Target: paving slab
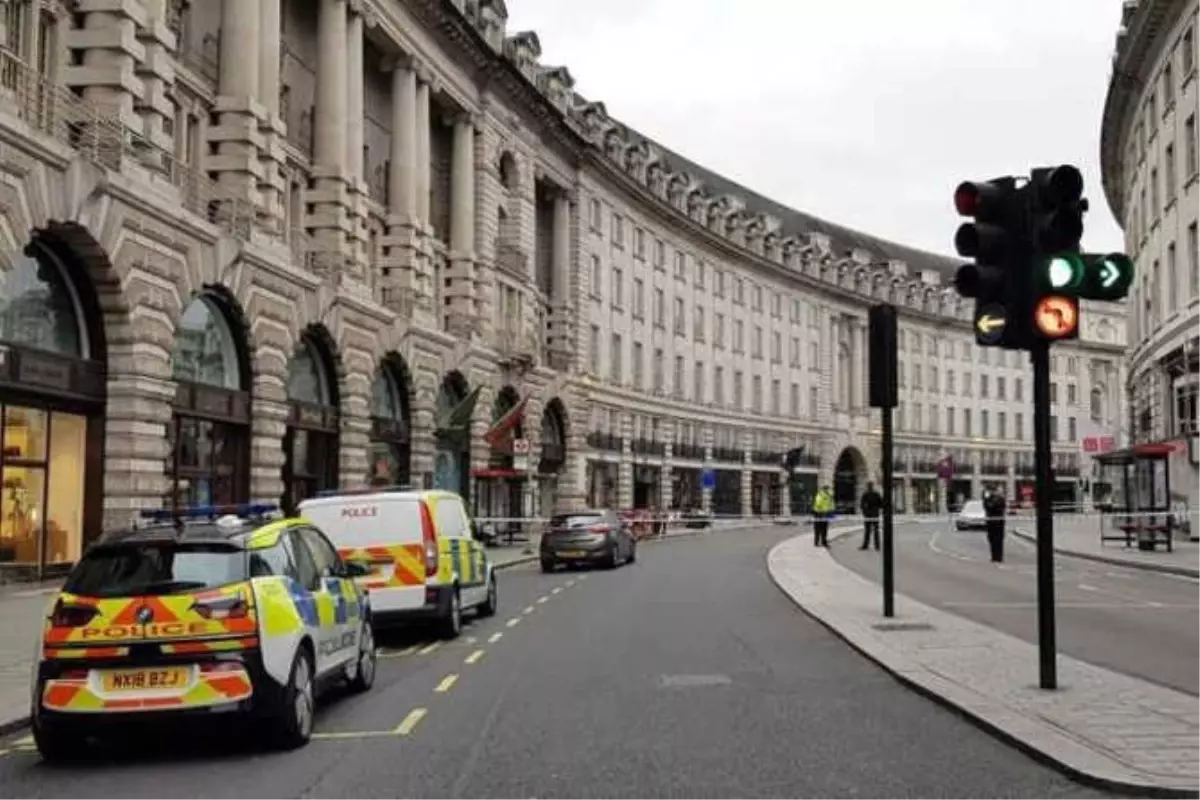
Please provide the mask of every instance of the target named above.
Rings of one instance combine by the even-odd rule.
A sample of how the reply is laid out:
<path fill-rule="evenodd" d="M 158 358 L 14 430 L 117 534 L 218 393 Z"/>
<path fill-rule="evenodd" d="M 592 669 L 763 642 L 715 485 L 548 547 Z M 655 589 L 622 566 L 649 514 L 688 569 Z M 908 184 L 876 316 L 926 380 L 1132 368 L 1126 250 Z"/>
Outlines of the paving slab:
<path fill-rule="evenodd" d="M 1200 705 L 1195 697 L 1061 655 L 1058 659 L 1059 690 L 1047 691 L 1038 688 L 1038 651 L 1035 645 L 897 594 L 894 618 L 883 618 L 881 586 L 840 565 L 827 550 L 813 547 L 809 538 L 801 535 L 777 545 L 768 555 L 768 570 L 774 582 L 804 610 L 911 687 L 955 709 L 997 735 L 1080 780 L 1123 793 L 1191 797 L 1200 796 Z M 831 538 L 858 531 L 854 528 L 831 531 Z"/>

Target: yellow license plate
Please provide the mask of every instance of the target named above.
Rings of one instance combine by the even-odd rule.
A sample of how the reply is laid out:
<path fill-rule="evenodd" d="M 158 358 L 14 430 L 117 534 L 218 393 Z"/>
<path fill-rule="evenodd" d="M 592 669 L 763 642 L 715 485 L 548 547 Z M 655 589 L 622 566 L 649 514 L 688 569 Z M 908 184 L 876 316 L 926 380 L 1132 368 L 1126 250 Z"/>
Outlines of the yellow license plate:
<path fill-rule="evenodd" d="M 191 671 L 187 667 L 169 667 L 167 668 L 154 668 L 106 671 L 103 675 L 103 688 L 109 692 L 130 692 L 150 690 L 164 690 L 182 688 L 189 682 Z"/>
<path fill-rule="evenodd" d="M 566 551 L 560 551 L 559 556 L 566 558 L 581 558 L 586 556 L 586 553 L 584 551 L 572 550 Z"/>

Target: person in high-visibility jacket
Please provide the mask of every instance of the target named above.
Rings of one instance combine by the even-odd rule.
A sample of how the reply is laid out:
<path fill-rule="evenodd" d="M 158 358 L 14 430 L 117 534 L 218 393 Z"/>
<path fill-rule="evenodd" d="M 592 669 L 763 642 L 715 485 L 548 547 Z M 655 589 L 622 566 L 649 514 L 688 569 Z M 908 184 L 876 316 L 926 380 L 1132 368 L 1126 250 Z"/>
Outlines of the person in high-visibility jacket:
<path fill-rule="evenodd" d="M 828 547 L 827 535 L 830 517 L 835 509 L 834 499 L 828 486 L 824 486 L 817 492 L 812 505 L 814 532 L 814 546 L 821 547 Z"/>

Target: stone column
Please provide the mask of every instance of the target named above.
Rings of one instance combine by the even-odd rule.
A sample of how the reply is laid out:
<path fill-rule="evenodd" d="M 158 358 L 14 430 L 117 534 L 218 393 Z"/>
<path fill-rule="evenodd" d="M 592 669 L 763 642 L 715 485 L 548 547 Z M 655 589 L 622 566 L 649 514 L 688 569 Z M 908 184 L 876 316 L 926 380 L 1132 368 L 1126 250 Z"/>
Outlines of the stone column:
<path fill-rule="evenodd" d="M 346 234 L 348 230 L 346 187 L 346 140 L 347 32 L 345 0 L 319 0 L 318 33 L 318 49 L 315 98 L 313 187 L 306 199 L 313 209 L 307 223 L 312 232 L 315 269 L 327 278 L 341 275 L 349 254 Z"/>
<path fill-rule="evenodd" d="M 740 475 L 741 482 L 740 503 L 742 517 L 751 516 L 754 512 L 752 492 L 753 482 L 753 474 L 749 440 L 749 433 L 743 433 L 740 443 L 743 453 L 743 464 Z"/>
<path fill-rule="evenodd" d="M 84 99 L 107 119 L 117 121 L 138 134 L 144 131 L 144 122 L 135 110 L 135 102 L 141 98 L 140 82 L 132 80 L 142 53 L 137 42 L 138 27 L 147 23 L 145 7 L 137 0 L 125 2 L 92 2 L 81 4 L 77 14 L 83 19 L 78 27 L 67 31 L 63 41 L 72 54 L 71 64 L 63 70 L 63 83 L 70 88 L 80 90 Z"/>
<path fill-rule="evenodd" d="M 346 33 L 346 171 L 348 183 L 349 229 L 349 250 L 351 258 L 357 266 L 356 272 L 360 277 L 366 274 L 369 244 L 366 200 L 369 195 L 366 179 L 363 148 L 365 140 L 364 83 L 364 20 L 357 1 L 350 4 Z"/>
<path fill-rule="evenodd" d="M 634 496 L 634 469 L 632 447 L 632 419 L 629 414 L 621 414 L 618 424 L 622 442 L 618 471 L 618 486 L 617 499 L 618 507 L 622 509 L 628 509 L 633 506 Z"/>
<path fill-rule="evenodd" d="M 705 429 L 702 436 L 702 445 L 704 450 L 702 471 L 714 468 L 713 461 L 713 448 L 711 443 L 712 435 L 711 429 Z M 706 512 L 712 512 L 712 499 L 713 489 L 702 484 L 701 508 Z"/>
<path fill-rule="evenodd" d="M 416 214 L 420 225 L 427 231 L 430 224 L 431 157 L 431 112 L 430 105 L 431 87 L 429 74 L 418 74 L 415 117 L 417 154 L 416 159 Z"/>
<path fill-rule="evenodd" d="M 866 372 L 868 363 L 866 337 L 866 328 L 861 321 L 856 319 L 852 325 L 851 364 L 853 372 L 852 379 L 852 407 L 861 413 L 867 407 L 866 388 Z"/>
<path fill-rule="evenodd" d="M 259 4 L 259 41 L 258 98 L 266 111 L 259 125 L 262 142 L 261 162 L 263 173 L 258 185 L 262 213 L 259 223 L 270 232 L 282 235 L 286 212 L 285 205 L 287 190 L 284 168 L 286 157 L 283 145 L 286 138 L 286 121 L 280 118 L 280 59 L 282 31 L 280 0 L 257 0 Z"/>
<path fill-rule="evenodd" d="M 175 36 L 166 26 L 166 0 L 142 0 L 148 14 L 144 25 L 138 29 L 138 41 L 144 47 L 145 56 L 138 65 L 136 74 L 142 81 L 143 93 L 135 104 L 135 109 L 141 114 L 143 122 L 142 134 L 152 150 L 146 154 L 156 163 L 161 163 L 163 155 L 171 154 L 174 149 L 174 138 L 166 131 L 165 122 L 174 119 L 175 105 L 168 95 L 175 81 L 174 54 L 176 46 Z"/>
<path fill-rule="evenodd" d="M 660 436 L 665 446 L 663 456 L 661 460 L 659 493 L 660 497 L 660 507 L 664 513 L 671 508 L 673 497 L 673 488 L 674 484 L 673 477 L 674 471 L 673 467 L 674 431 L 674 423 L 670 420 L 666 420 L 660 430 Z"/>
<path fill-rule="evenodd" d="M 260 12 L 256 4 L 238 0 L 223 0 L 221 21 L 219 86 L 215 109 L 219 116 L 219 124 L 207 128 L 208 141 L 218 147 L 217 155 L 205 158 L 205 169 L 216 173 L 223 189 L 240 202 L 229 205 L 228 212 L 240 217 L 242 209 L 257 206 L 259 202 L 258 187 L 263 177 L 259 131 L 266 111 L 258 101 L 259 79 Z"/>
<path fill-rule="evenodd" d="M 817 418 L 826 421 L 836 405 L 837 381 L 836 371 L 837 357 L 836 327 L 833 317 L 833 312 L 825 306 L 820 312 L 821 333 L 818 351 L 821 366 L 818 380 L 821 389 L 818 393 L 818 401 Z"/>
<path fill-rule="evenodd" d="M 417 76 L 406 57 L 394 56 L 384 62 L 384 70 L 390 70 L 392 78 L 392 101 L 387 232 L 382 240 L 383 250 L 380 281 L 383 288 L 381 299 L 384 305 L 400 315 L 402 322 L 408 323 L 413 316 L 418 297 L 417 264 L 420 231 L 417 225 L 417 155 L 418 151 L 417 112 Z"/>
<path fill-rule="evenodd" d="M 417 379 L 419 383 L 416 389 L 411 414 L 411 477 L 414 488 L 424 488 L 426 478 L 432 476 L 436 449 L 435 408 L 438 376 L 434 373 L 425 372 Z"/>
<path fill-rule="evenodd" d="M 448 309 L 452 333 L 461 338 L 469 338 L 476 319 L 474 289 L 475 227 L 475 125 L 468 115 L 463 115 L 454 120 L 454 132 L 451 177 L 450 267 L 445 276 L 447 283 L 443 291 L 449 302 Z"/>
<path fill-rule="evenodd" d="M 276 348 L 282 343 L 261 341 L 261 337 L 275 336 L 276 327 L 263 325 L 258 334 L 260 338 L 259 350 L 254 354 L 250 471 L 250 492 L 252 500 L 258 502 L 279 502 L 284 492 L 282 471 L 285 460 L 283 445 L 289 409 L 286 392 L 287 366 Z"/>
<path fill-rule="evenodd" d="M 570 356 L 574 351 L 573 319 L 571 298 L 572 208 L 571 197 L 565 190 L 555 197 L 552 230 L 552 290 L 549 341 L 550 350 L 555 354 L 555 364 L 569 363 Z"/>

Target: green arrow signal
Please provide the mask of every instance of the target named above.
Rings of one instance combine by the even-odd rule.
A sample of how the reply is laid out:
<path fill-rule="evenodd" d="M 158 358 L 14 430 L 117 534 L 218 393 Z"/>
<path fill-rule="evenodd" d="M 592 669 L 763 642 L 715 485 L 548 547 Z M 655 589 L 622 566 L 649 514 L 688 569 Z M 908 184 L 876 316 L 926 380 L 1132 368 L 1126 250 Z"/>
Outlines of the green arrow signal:
<path fill-rule="evenodd" d="M 1111 289 L 1120 277 L 1120 269 L 1111 261 L 1106 259 L 1101 263 L 1100 276 L 1100 286 L 1106 289 Z"/>
<path fill-rule="evenodd" d="M 1132 260 L 1126 255 L 1118 253 L 1103 255 L 1089 254 L 1084 258 L 1087 265 L 1088 280 L 1080 295 L 1088 299 L 1101 300 L 1118 300 L 1125 297 L 1133 280 L 1134 268 Z"/>

